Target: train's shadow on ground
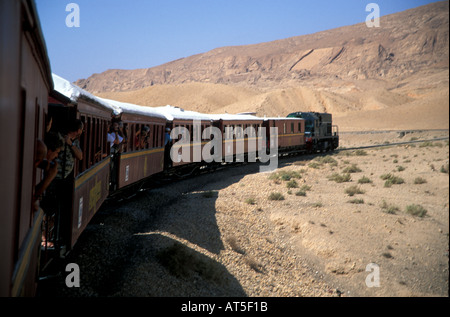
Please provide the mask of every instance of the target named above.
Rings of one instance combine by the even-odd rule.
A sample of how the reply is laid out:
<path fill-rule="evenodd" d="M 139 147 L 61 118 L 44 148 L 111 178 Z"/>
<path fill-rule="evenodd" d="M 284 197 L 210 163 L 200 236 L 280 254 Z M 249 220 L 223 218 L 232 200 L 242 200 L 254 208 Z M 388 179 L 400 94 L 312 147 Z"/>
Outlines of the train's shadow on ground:
<path fill-rule="evenodd" d="M 58 276 L 40 283 L 38 296 L 88 297 L 105 296 L 167 296 L 187 297 L 196 296 L 247 296 L 237 279 L 220 263 L 212 258 L 225 248 L 216 218 L 216 203 L 219 191 L 240 181 L 244 176 L 260 172 L 260 163 L 250 163 L 231 166 L 224 169 L 165 184 L 156 188 L 140 192 L 131 199 L 118 202 L 113 200 L 106 202 L 94 217 L 79 239 L 74 249 L 59 265 L 61 272 Z M 76 263 L 80 268 L 80 288 L 69 288 L 64 284 L 67 275 L 64 271 L 65 263 Z M 281 158 L 278 163 L 278 168 L 290 165 L 295 161 L 311 159 L 309 156 Z"/>

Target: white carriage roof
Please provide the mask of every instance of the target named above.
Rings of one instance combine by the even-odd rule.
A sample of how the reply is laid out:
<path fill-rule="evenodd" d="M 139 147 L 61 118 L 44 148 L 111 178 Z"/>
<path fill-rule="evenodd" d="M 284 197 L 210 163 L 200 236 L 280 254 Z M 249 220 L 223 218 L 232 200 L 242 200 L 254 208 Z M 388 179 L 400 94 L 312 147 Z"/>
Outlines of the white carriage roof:
<path fill-rule="evenodd" d="M 193 111 L 190 111 L 168 105 L 167 106 L 161 107 L 156 107 L 152 108 L 160 113 L 165 116 L 168 121 L 172 121 L 175 119 L 188 120 L 211 121 L 212 118 L 209 115 Z"/>
<path fill-rule="evenodd" d="M 76 103 L 80 97 L 84 97 L 87 99 L 91 100 L 112 111 L 116 115 L 120 114 L 120 109 L 106 102 L 100 98 L 95 96 L 81 88 L 71 83 L 67 80 L 55 74 L 52 74 L 54 85 L 54 89 L 58 92 L 70 99 L 71 101 Z"/>
<path fill-rule="evenodd" d="M 165 116 L 158 111 L 155 110 L 155 108 L 128 103 L 118 101 L 104 98 L 96 97 L 99 99 L 106 103 L 107 103 L 116 108 L 119 112 L 120 113 L 124 112 L 127 113 L 137 114 L 155 117 L 166 119 L 166 116 Z"/>
<path fill-rule="evenodd" d="M 235 121 L 244 120 L 264 120 L 264 118 L 262 118 L 255 116 L 247 114 L 230 114 L 226 113 L 224 114 L 214 114 L 208 115 L 214 120 L 231 120 Z"/>

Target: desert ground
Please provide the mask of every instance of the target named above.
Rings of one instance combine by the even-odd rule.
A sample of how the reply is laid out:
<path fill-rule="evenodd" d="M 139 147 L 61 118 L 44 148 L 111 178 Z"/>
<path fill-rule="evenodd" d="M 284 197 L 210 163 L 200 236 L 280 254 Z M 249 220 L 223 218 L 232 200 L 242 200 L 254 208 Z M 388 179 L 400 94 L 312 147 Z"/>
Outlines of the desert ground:
<path fill-rule="evenodd" d="M 236 166 L 150 189 L 124 201 L 107 203 L 93 220 L 65 262 L 79 264 L 82 276 L 81 287 L 69 289 L 64 284 L 64 277 L 45 283 L 40 296 L 178 296 L 321 297 L 448 296 L 449 204 L 449 153 L 448 130 L 401 133 L 342 133 L 340 151 L 320 155 L 287 157 L 280 160 L 276 171 L 261 173 L 257 163 Z M 375 272 L 374 267 L 379 271 L 379 284 L 374 285 L 371 273 Z M 362 145 L 384 145 L 380 147 L 358 149 Z M 394 145 L 394 143 L 411 141 L 419 143 Z"/>

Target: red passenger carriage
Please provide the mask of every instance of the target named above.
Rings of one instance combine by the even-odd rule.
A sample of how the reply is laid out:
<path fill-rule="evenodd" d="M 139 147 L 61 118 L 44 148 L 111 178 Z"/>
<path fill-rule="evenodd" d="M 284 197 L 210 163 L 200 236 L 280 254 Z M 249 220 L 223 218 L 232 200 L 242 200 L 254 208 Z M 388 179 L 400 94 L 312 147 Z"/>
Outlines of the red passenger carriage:
<path fill-rule="evenodd" d="M 18 0 L 0 0 L 0 130 L 3 152 L 0 159 L 1 188 L 0 193 L 1 208 L 0 213 L 0 249 L 2 253 L 0 263 L 0 296 L 34 295 L 38 276 L 37 272 L 41 233 L 41 224 L 44 212 L 35 202 L 34 192 L 36 184 L 42 180 L 42 173 L 35 165 L 37 139 L 44 139 L 48 94 L 53 88 L 50 66 L 34 1 Z"/>
<path fill-rule="evenodd" d="M 80 119 L 84 125 L 84 130 L 80 138 L 80 145 L 83 156 L 83 160 L 77 160 L 72 173 L 63 181 L 59 181 L 65 190 L 50 193 L 56 193 L 53 204 L 47 208 L 46 212 L 48 217 L 54 217 L 55 234 L 53 238 L 56 251 L 63 253 L 73 247 L 81 233 L 105 200 L 109 194 L 110 172 L 110 147 L 107 141 L 107 133 L 115 108 L 67 81 L 56 75 L 52 75 L 55 83 L 55 90 L 49 98 L 49 115 L 52 119 L 52 130 L 63 133 L 67 124 L 75 119 Z M 70 151 L 69 147 L 65 146 L 62 151 Z"/>

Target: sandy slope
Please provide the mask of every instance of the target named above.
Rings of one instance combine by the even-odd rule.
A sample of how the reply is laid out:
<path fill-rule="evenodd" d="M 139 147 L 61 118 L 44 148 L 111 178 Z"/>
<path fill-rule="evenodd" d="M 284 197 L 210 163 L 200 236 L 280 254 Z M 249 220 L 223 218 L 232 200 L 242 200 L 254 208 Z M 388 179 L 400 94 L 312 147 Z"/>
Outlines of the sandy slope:
<path fill-rule="evenodd" d="M 255 112 L 260 116 L 284 116 L 295 111 L 315 111 L 332 113 L 341 131 L 380 129 L 449 129 L 449 107 L 448 70 L 440 72 L 413 76 L 409 79 L 398 82 L 375 80 L 346 81 L 340 80 L 318 81 L 309 82 L 303 86 L 293 86 L 275 87 L 271 89 L 207 83 L 192 83 L 176 85 L 157 85 L 139 90 L 122 92 L 99 93 L 98 96 L 148 106 L 163 106 L 169 104 L 190 110 L 208 113 L 226 113 Z"/>

